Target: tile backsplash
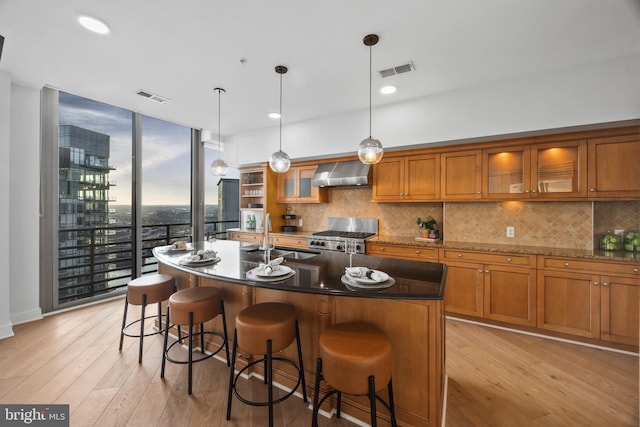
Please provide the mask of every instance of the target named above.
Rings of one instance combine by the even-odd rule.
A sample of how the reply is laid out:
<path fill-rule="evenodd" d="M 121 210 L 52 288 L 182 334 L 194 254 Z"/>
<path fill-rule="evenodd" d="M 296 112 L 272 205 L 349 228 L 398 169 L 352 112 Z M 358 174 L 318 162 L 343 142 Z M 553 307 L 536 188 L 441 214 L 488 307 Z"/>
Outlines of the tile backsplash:
<path fill-rule="evenodd" d="M 451 203 L 371 203 L 371 188 L 329 188 L 329 203 L 317 204 L 290 204 L 293 213 L 304 221 L 302 230 L 315 231 L 326 229 L 329 216 L 378 218 L 379 222 L 379 234 L 409 237 L 418 235 L 416 220 L 431 215 L 437 220 L 445 241 L 485 242 L 502 244 L 556 247 L 591 250 L 600 233 L 617 228 L 627 229 L 640 228 L 640 201 L 624 202 L 591 202 L 587 201 L 565 202 L 528 202 L 524 201 Z M 506 226 L 512 226 L 516 229 L 514 238 L 506 238 Z"/>

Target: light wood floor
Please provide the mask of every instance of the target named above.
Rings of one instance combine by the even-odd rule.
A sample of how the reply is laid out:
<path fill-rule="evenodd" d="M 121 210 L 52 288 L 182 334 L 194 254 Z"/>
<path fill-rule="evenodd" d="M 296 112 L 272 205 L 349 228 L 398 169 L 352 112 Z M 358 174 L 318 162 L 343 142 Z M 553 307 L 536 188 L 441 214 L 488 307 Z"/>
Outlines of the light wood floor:
<path fill-rule="evenodd" d="M 42 320 L 14 327 L 15 337 L 0 340 L 0 403 L 70 403 L 71 426 L 107 425 L 111 426 L 196 425 L 239 427 L 265 426 L 266 408 L 250 408 L 234 400 L 232 422 L 225 421 L 228 370 L 223 363 L 211 360 L 194 365 L 194 395 L 186 394 L 186 366 L 168 364 L 164 381 L 159 378 L 162 338 L 157 335 L 146 340 L 142 366 L 137 364 L 137 339 L 126 338 L 123 353 L 117 352 L 123 301 L 119 299 L 100 304 L 50 316 Z M 638 357 L 547 340 L 450 320 L 447 324 L 447 367 L 449 378 L 446 426 L 638 426 Z M 275 424 L 283 426 L 310 426 L 310 412 L 300 398 L 292 398 L 277 406 Z M 321 418 L 320 426 L 353 427 L 349 421 Z M 244 381 L 248 395 L 262 393 L 258 382 Z"/>

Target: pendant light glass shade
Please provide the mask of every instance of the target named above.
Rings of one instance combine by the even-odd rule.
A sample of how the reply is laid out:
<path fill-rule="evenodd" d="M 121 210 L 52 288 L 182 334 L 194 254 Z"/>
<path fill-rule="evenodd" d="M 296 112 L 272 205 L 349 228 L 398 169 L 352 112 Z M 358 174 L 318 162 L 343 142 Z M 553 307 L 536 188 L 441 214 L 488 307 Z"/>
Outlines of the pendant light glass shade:
<path fill-rule="evenodd" d="M 365 164 L 374 164 L 379 163 L 383 156 L 383 147 L 380 141 L 371 137 L 372 109 L 371 93 L 372 85 L 372 79 L 371 75 L 372 71 L 372 46 L 376 44 L 379 39 L 377 35 L 373 34 L 370 34 L 364 37 L 363 42 L 367 47 L 368 45 L 370 50 L 369 73 L 369 137 L 363 140 L 360 144 L 358 150 L 358 156 L 361 162 Z"/>
<path fill-rule="evenodd" d="M 210 169 L 214 176 L 225 176 L 228 170 L 228 166 L 226 162 L 221 158 L 220 143 L 221 138 L 220 123 L 220 118 L 221 114 L 220 103 L 221 93 L 226 91 L 221 88 L 215 88 L 214 91 L 218 93 L 218 159 L 214 160 L 211 164 Z"/>
<path fill-rule="evenodd" d="M 287 67 L 279 65 L 275 67 L 275 71 L 280 75 L 280 108 L 279 115 L 280 113 L 279 122 L 279 150 L 271 155 L 269 161 L 269 165 L 272 170 L 277 173 L 283 173 L 288 171 L 290 167 L 290 158 L 286 153 L 282 151 L 282 75 L 288 71 Z"/>
<path fill-rule="evenodd" d="M 379 140 L 369 137 L 361 142 L 359 146 L 358 153 L 359 158 L 362 163 L 369 164 L 374 164 L 379 163 L 383 156 L 383 148 L 381 143 Z"/>

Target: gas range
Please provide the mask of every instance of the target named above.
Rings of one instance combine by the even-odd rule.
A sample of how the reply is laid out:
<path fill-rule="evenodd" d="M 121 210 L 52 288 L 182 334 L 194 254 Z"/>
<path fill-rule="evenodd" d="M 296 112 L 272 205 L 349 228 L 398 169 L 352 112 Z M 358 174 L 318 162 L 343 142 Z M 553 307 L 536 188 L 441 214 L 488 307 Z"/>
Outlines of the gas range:
<path fill-rule="evenodd" d="M 349 240 L 353 240 L 356 246 L 357 253 L 361 254 L 365 254 L 365 239 L 377 235 L 378 220 L 369 218 L 357 218 L 329 217 L 328 224 L 328 230 L 312 233 L 312 236 L 308 238 L 308 247 L 311 249 L 316 249 L 332 251 L 345 251 L 345 241 Z"/>

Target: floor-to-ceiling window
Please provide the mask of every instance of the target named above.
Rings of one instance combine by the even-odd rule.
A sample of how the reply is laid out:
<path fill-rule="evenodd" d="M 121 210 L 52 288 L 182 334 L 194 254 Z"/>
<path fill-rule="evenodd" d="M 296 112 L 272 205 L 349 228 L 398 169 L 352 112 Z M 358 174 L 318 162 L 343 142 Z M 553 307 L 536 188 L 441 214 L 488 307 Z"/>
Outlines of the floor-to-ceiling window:
<path fill-rule="evenodd" d="M 128 281 L 139 275 L 156 271 L 157 265 L 151 253 L 151 248 L 181 240 L 190 240 L 194 229 L 199 228 L 202 239 L 203 217 L 214 230 L 222 230 L 218 213 L 218 177 L 213 177 L 209 171 L 210 157 L 219 155 L 218 151 L 204 150 L 200 140 L 193 137 L 201 132 L 184 126 L 142 115 L 138 113 L 46 87 L 43 91 L 42 210 L 45 226 L 41 226 L 41 305 L 44 312 L 122 293 Z M 204 194 L 192 196 L 193 181 L 204 175 Z M 205 207 L 205 215 L 193 216 L 192 204 Z M 201 160 L 194 162 L 193 147 L 202 151 Z M 230 175 L 237 177 L 238 171 L 231 168 Z M 228 196 L 233 196 L 230 184 L 227 188 Z M 232 224 L 232 214 L 225 219 Z"/>
<path fill-rule="evenodd" d="M 214 176 L 209 167 L 213 161 L 219 158 L 224 158 L 224 151 L 218 151 L 218 146 L 214 144 L 205 144 L 204 157 L 204 179 L 205 189 L 204 193 L 205 221 L 204 228 L 205 238 L 224 238 L 226 234 L 227 229 L 239 227 L 239 220 L 240 216 L 239 207 L 239 169 L 230 167 L 224 176 Z"/>

